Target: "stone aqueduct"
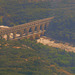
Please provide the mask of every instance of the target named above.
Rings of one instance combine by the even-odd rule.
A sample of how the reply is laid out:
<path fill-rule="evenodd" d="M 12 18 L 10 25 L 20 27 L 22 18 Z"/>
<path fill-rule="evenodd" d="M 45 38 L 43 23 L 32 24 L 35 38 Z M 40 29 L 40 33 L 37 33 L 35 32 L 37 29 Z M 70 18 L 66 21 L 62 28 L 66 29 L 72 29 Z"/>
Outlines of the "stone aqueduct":
<path fill-rule="evenodd" d="M 7 36 L 6 39 L 7 40 L 11 39 L 10 38 L 10 35 L 12 32 L 13 36 L 12 34 L 12 39 L 18 39 L 19 37 L 19 39 L 24 37 L 25 38 L 29 38 L 33 39 L 38 38 L 42 35 L 44 35 L 45 29 L 46 28 L 47 28 L 50 22 L 54 17 L 49 17 L 51 18 L 47 18 L 35 21 L 27 23 L 20 25 L 7 28 L 3 29 L 0 29 L 0 39 L 3 39 L 5 34 Z M 21 35 L 18 37 L 15 35 L 17 34 Z"/>

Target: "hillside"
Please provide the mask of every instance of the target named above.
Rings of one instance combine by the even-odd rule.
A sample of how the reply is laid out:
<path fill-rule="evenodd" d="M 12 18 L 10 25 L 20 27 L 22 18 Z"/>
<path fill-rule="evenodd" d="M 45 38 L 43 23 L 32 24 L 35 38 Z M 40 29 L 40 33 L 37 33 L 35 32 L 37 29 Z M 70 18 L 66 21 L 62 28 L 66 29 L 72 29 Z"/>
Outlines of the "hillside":
<path fill-rule="evenodd" d="M 36 41 L 27 40 L 23 39 L 24 40 L 12 41 L 8 41 L 8 42 L 3 40 L 1 41 L 0 48 L 0 75 L 9 75 L 7 74 L 14 75 L 12 74 L 17 75 L 36 75 L 34 74 L 39 75 L 56 75 L 54 74 L 59 75 L 71 75 L 75 74 L 75 53 L 69 52 L 69 53 L 63 50 L 56 48 L 49 47 L 41 44 L 39 42 L 37 45 Z"/>
<path fill-rule="evenodd" d="M 17 1 L 13 0 L 0 0 L 0 25 L 5 25 L 12 26 L 28 22 L 39 19 L 46 18 L 52 16 L 56 16 L 56 18 L 59 14 L 59 16 L 63 16 L 64 14 L 67 15 L 73 15 L 75 7 L 75 4 L 74 6 L 75 1 L 73 0 L 69 1 L 71 0 L 66 1 L 68 0 L 65 1 L 61 0 L 49 0 L 51 1 L 43 0 L 42 1 L 38 0 L 38 2 L 33 2 L 34 1 L 32 0 L 32 2 L 27 2 L 29 0 L 15 0 Z M 34 0 L 35 1 L 37 0 Z M 70 11 L 71 10 L 73 11 Z"/>

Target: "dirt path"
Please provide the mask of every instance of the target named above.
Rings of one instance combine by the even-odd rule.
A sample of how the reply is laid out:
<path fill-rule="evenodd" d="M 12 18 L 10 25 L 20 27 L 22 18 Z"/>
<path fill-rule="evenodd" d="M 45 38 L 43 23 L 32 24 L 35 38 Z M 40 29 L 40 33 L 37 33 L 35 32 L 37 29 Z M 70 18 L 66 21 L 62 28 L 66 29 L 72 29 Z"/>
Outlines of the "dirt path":
<path fill-rule="evenodd" d="M 74 75 L 72 74 L 67 71 L 63 69 L 59 69 L 54 65 L 50 65 L 50 67 L 55 67 L 55 69 L 59 72 L 63 72 L 68 75 Z"/>

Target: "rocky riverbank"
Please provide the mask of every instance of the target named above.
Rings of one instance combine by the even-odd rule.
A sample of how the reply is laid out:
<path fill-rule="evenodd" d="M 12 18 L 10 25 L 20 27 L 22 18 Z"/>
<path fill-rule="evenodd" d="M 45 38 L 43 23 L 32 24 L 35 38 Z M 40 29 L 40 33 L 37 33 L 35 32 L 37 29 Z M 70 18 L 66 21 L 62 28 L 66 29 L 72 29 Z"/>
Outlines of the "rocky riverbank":
<path fill-rule="evenodd" d="M 53 47 L 62 49 L 68 52 L 74 52 L 75 54 L 75 47 L 72 46 L 67 43 L 63 43 L 65 44 L 58 42 L 60 43 L 54 42 L 56 41 L 49 39 L 51 38 L 44 37 L 42 37 L 36 41 L 39 43 L 43 43 L 41 44 L 47 45 Z"/>

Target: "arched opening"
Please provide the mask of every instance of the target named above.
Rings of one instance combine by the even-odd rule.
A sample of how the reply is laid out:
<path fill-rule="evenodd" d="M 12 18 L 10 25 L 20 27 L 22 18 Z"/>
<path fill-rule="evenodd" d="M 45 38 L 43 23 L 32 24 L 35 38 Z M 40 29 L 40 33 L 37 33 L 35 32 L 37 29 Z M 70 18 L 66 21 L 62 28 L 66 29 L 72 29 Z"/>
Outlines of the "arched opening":
<path fill-rule="evenodd" d="M 42 25 L 40 25 L 40 30 L 42 30 Z"/>
<path fill-rule="evenodd" d="M 29 31 L 29 33 L 32 33 L 32 28 L 30 28 Z"/>
<path fill-rule="evenodd" d="M 35 31 L 37 31 L 37 25 L 35 28 Z"/>
<path fill-rule="evenodd" d="M 45 23 L 44 30 L 48 29 L 47 28 L 46 24 Z"/>
<path fill-rule="evenodd" d="M 37 26 L 36 26 L 34 31 L 37 32 Z"/>
<path fill-rule="evenodd" d="M 13 33 L 10 33 L 10 39 L 13 39 Z"/>
<path fill-rule="evenodd" d="M 26 29 L 24 29 L 24 35 L 26 35 Z"/>
<path fill-rule="evenodd" d="M 16 38 L 20 37 L 20 31 L 19 29 L 16 33 Z"/>

